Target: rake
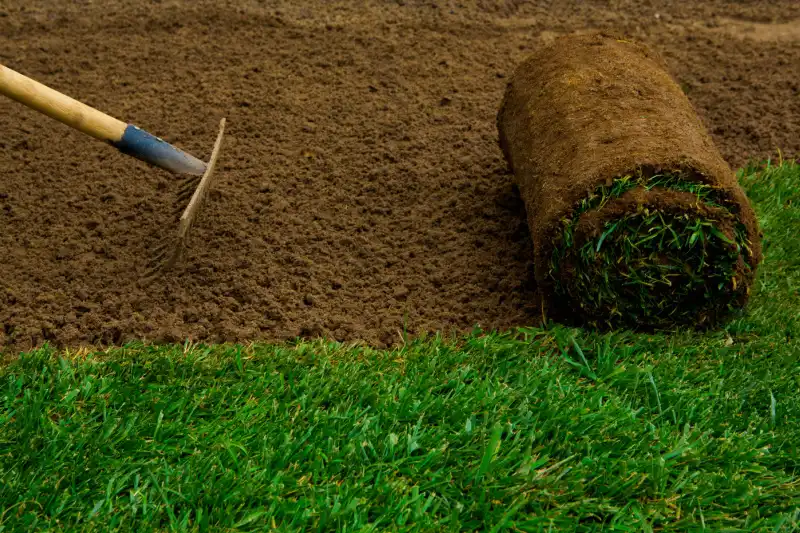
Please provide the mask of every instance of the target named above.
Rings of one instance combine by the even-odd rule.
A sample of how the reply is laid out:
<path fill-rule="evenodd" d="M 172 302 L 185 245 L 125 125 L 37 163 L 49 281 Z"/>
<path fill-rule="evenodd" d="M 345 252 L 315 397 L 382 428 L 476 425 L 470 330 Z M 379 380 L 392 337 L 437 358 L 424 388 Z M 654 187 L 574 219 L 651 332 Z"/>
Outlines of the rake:
<path fill-rule="evenodd" d="M 176 202 L 179 209 L 186 204 L 180 217 L 178 230 L 174 239 L 169 239 L 157 247 L 152 254 L 142 281 L 147 284 L 172 267 L 185 256 L 189 232 L 199 213 L 203 200 L 209 191 L 225 128 L 225 118 L 221 118 L 218 134 L 210 157 L 207 163 L 179 149 L 138 127 L 119 120 L 78 101 L 0 64 L 0 93 L 31 108 L 95 138 L 109 143 L 123 153 L 181 176 Z"/>

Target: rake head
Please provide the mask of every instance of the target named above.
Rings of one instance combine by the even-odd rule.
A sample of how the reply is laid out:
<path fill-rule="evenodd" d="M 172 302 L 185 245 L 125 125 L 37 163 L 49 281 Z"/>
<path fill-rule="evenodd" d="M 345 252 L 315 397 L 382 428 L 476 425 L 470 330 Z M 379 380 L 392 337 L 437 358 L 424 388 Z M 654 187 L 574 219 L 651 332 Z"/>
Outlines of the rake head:
<path fill-rule="evenodd" d="M 187 250 L 189 233 L 201 209 L 203 201 L 207 195 L 213 180 L 214 171 L 220 150 L 226 122 L 224 117 L 220 122 L 219 131 L 210 157 L 202 176 L 190 175 L 183 175 L 176 198 L 176 214 L 181 213 L 178 230 L 174 236 L 164 241 L 155 248 L 141 282 L 146 285 L 158 278 L 184 258 Z"/>

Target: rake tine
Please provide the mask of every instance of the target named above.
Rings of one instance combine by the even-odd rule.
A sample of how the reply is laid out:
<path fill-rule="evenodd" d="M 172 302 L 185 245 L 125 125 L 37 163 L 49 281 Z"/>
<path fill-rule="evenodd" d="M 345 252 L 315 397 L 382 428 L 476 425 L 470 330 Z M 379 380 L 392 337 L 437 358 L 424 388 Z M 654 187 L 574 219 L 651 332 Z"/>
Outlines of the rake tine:
<path fill-rule="evenodd" d="M 187 199 L 191 197 L 194 191 L 198 185 L 201 179 L 201 176 L 197 176 L 191 175 L 183 178 L 179 184 L 178 193 L 179 196 L 185 196 Z"/>

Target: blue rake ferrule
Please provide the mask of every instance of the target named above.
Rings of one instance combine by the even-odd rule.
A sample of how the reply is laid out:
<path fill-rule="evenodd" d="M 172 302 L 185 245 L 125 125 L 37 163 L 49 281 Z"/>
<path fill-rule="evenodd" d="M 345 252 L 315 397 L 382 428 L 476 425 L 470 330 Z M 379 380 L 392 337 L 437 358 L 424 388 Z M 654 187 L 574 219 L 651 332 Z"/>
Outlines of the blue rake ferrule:
<path fill-rule="evenodd" d="M 111 143 L 121 152 L 161 168 L 178 173 L 196 175 L 203 175 L 206 169 L 206 163 L 187 153 L 175 147 L 163 140 L 133 125 L 128 124 L 121 139 Z"/>

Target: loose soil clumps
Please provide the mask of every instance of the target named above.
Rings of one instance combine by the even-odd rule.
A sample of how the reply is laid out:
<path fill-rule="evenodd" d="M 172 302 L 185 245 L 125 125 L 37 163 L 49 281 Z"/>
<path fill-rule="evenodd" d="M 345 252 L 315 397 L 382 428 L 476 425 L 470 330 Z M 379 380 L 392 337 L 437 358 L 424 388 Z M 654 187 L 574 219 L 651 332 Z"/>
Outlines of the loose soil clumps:
<path fill-rule="evenodd" d="M 508 86 L 498 117 L 500 143 L 525 203 L 534 246 L 536 281 L 548 315 L 566 320 L 604 327 L 633 326 L 657 328 L 691 324 L 713 326 L 746 304 L 761 255 L 760 237 L 756 217 L 732 170 L 723 159 L 692 106 L 656 52 L 641 44 L 606 33 L 564 37 L 541 47 L 518 68 Z"/>

